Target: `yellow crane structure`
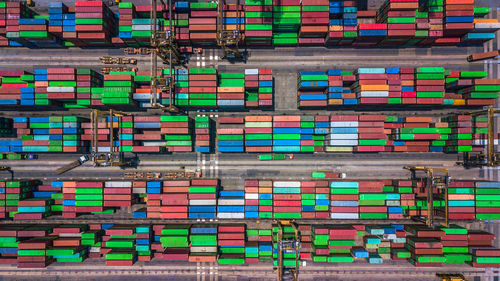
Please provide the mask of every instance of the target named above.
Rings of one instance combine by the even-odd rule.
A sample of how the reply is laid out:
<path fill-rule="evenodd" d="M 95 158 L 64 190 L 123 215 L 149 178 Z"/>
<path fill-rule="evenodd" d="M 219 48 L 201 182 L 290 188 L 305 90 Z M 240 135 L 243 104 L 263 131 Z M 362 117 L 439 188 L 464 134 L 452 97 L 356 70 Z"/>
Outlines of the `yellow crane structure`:
<path fill-rule="evenodd" d="M 240 4 L 239 0 L 236 1 L 236 23 L 234 29 L 226 29 L 226 24 L 224 24 L 224 5 L 226 5 L 226 0 L 218 0 L 217 5 L 217 30 L 216 28 L 217 42 L 218 46 L 220 46 L 223 52 L 222 58 L 235 59 L 241 59 L 242 56 L 239 50 L 239 43 L 242 39 L 240 28 Z"/>
<path fill-rule="evenodd" d="M 448 191 L 448 187 L 450 180 L 448 169 L 440 168 L 430 168 L 423 166 L 405 166 L 404 169 L 411 171 L 411 179 L 419 181 L 424 183 L 427 191 L 426 199 L 427 203 L 427 213 L 425 217 L 416 217 L 417 220 L 425 222 L 427 226 L 431 228 L 435 227 L 437 223 L 446 227 L 449 227 L 449 214 Z M 434 199 L 439 199 L 439 193 L 435 194 L 435 190 L 441 191 L 444 195 L 445 206 L 444 222 L 438 223 L 434 213 Z"/>
<path fill-rule="evenodd" d="M 487 115 L 487 124 L 488 131 L 487 140 L 486 147 L 487 145 L 487 150 L 486 154 L 480 153 L 474 154 L 470 152 L 464 152 L 463 161 L 458 163 L 467 168 L 476 167 L 481 167 L 485 166 L 490 167 L 496 167 L 500 166 L 500 153 L 495 151 L 495 118 L 498 113 L 500 113 L 500 109 L 491 108 L 487 108 L 489 109 L 465 113 L 473 117 L 482 116 Z M 473 128 L 475 128 L 474 121 L 473 122 Z"/>
<path fill-rule="evenodd" d="M 440 281 L 467 281 L 463 274 L 459 273 L 436 273 L 436 275 L 439 279 L 440 277 Z"/>
<path fill-rule="evenodd" d="M 276 243 L 277 243 L 277 263 L 274 267 L 277 273 L 277 280 L 280 281 L 285 280 L 285 277 L 291 277 L 294 281 L 298 280 L 300 261 L 300 235 L 297 223 L 293 220 L 278 220 L 274 222 L 277 224 L 278 228 Z M 284 256 L 285 252 L 288 254 L 295 254 L 295 262 L 293 266 L 287 265 L 284 264 Z M 287 233 L 284 228 L 292 228 L 293 233 Z"/>
<path fill-rule="evenodd" d="M 151 36 L 150 40 L 150 44 L 152 48 L 151 57 L 151 92 L 150 103 L 152 108 L 160 108 L 166 111 L 173 112 L 179 112 L 178 108 L 174 106 L 174 97 L 173 93 L 174 85 L 173 79 L 174 75 L 173 64 L 178 64 L 180 61 L 180 54 L 176 39 L 175 31 L 172 24 L 173 18 L 172 6 L 173 6 L 172 0 L 168 0 L 169 18 L 169 30 L 160 30 L 157 21 L 157 0 L 151 0 L 150 21 Z M 161 58 L 163 64 L 169 64 L 170 77 L 166 78 L 163 78 L 158 75 L 158 58 Z M 158 90 L 169 93 L 169 105 L 166 107 L 158 102 Z M 160 0 L 161 4 L 164 6 L 166 5 L 164 1 Z"/>
<path fill-rule="evenodd" d="M 115 129 L 114 117 L 122 117 L 129 114 L 124 113 L 111 109 L 108 112 L 95 109 L 92 110 L 90 115 L 91 131 L 91 158 L 94 163 L 94 167 L 115 166 L 121 166 L 129 164 L 129 162 L 123 162 L 123 154 L 120 150 L 120 144 L 115 148 L 114 141 L 114 127 Z M 100 153 L 98 150 L 98 145 L 99 115 L 106 115 L 107 113 L 109 118 L 109 152 L 105 153 Z"/>
<path fill-rule="evenodd" d="M 11 179 L 14 179 L 14 174 L 12 169 L 10 168 L 12 167 L 6 166 L 0 166 L 0 171 L 6 171 L 10 173 L 11 175 Z"/>

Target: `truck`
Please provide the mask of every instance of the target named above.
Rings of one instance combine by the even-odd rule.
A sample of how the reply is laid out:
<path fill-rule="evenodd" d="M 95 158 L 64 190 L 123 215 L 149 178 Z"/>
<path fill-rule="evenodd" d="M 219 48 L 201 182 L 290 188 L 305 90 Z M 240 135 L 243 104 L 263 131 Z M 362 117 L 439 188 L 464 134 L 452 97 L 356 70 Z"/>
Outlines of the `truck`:
<path fill-rule="evenodd" d="M 151 54 L 152 50 L 153 49 L 147 48 L 137 48 L 127 47 L 129 48 L 125 48 L 125 53 L 128 54 L 133 54 L 144 55 Z"/>
<path fill-rule="evenodd" d="M 294 158 L 294 154 L 262 154 L 258 156 L 258 160 L 262 161 L 277 160 L 284 160 L 288 158 L 288 159 L 292 159 Z"/>
<path fill-rule="evenodd" d="M 86 155 L 82 155 L 76 160 L 72 162 L 57 169 L 56 170 L 56 174 L 58 175 L 62 174 L 79 166 L 81 166 L 81 165 L 89 160 L 89 157 Z"/>
<path fill-rule="evenodd" d="M 330 172 L 326 171 L 326 172 L 319 171 L 317 172 L 312 172 L 311 176 L 313 177 L 311 178 L 326 178 L 324 179 L 334 178 L 345 179 L 347 175 L 345 174 L 347 173 L 339 172 Z"/>
<path fill-rule="evenodd" d="M 0 154 L 0 159 L 11 160 L 34 160 L 38 158 L 38 155 L 29 153 L 30 154 L 21 154 L 3 153 L 5 154 Z"/>
<path fill-rule="evenodd" d="M 105 68 L 101 68 L 101 72 L 104 74 L 108 74 L 113 71 L 126 71 L 130 70 L 126 67 L 103 67 Z"/>
<path fill-rule="evenodd" d="M 100 57 L 100 61 L 105 64 L 113 64 L 114 62 L 113 58 L 112 57 L 104 56 L 102 57 Z"/>
<path fill-rule="evenodd" d="M 473 62 L 487 59 L 491 59 L 496 57 L 499 56 L 499 50 L 495 50 L 495 51 L 480 53 L 473 54 L 468 56 L 467 59 L 468 62 Z"/>
<path fill-rule="evenodd" d="M 100 57 L 100 61 L 105 64 L 137 64 L 137 60 L 132 58 L 116 57 L 102 56 L 104 57 Z"/>

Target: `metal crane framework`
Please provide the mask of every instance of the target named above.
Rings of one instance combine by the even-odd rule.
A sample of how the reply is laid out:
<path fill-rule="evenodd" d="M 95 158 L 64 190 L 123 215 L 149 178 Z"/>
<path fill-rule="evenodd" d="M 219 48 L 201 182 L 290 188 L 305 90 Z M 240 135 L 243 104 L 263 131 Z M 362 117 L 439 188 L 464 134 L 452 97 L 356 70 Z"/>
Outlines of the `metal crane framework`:
<path fill-rule="evenodd" d="M 467 281 L 463 274 L 459 273 L 436 273 L 436 276 L 442 281 Z"/>
<path fill-rule="evenodd" d="M 226 4 L 226 0 L 218 0 L 217 5 L 217 44 L 222 48 L 223 54 L 222 58 L 239 59 L 243 58 L 239 50 L 239 42 L 241 41 L 240 22 L 240 4 L 239 0 L 237 0 L 236 7 L 236 24 L 234 30 L 227 30 L 224 21 L 224 7 Z"/>
<path fill-rule="evenodd" d="M 444 191 L 445 207 L 444 222 L 439 223 L 447 228 L 449 225 L 449 215 L 448 192 L 448 187 L 450 180 L 448 169 L 440 168 L 430 168 L 422 166 L 405 166 L 404 169 L 411 171 L 411 179 L 420 181 L 424 183 L 427 193 L 426 197 L 427 203 L 427 213 L 425 218 L 417 217 L 415 219 L 420 221 L 424 221 L 428 227 L 434 227 L 438 223 L 434 213 L 434 199 L 440 199 L 435 195 L 441 195 L 434 192 L 436 189 L 439 190 Z"/>
<path fill-rule="evenodd" d="M 291 220 L 277 220 L 276 223 L 278 227 L 277 240 L 277 254 L 278 262 L 274 269 L 277 271 L 277 281 L 283 281 L 286 276 L 290 276 L 294 281 L 298 280 L 299 269 L 300 263 L 300 235 L 298 230 L 298 226 L 295 221 Z M 295 253 L 295 266 L 285 266 L 284 263 L 283 251 L 286 251 L 290 253 Z M 284 233 L 284 227 L 292 227 L 294 232 L 292 235 Z"/>
<path fill-rule="evenodd" d="M 487 108 L 489 109 L 472 112 L 465 113 L 474 117 L 486 115 L 488 124 L 487 129 L 488 127 L 487 145 L 487 154 L 479 153 L 474 154 L 470 152 L 464 152 L 463 158 L 463 162 L 458 162 L 467 168 L 474 167 L 480 167 L 485 166 L 492 167 L 496 167 L 500 166 L 500 153 L 495 151 L 495 120 L 496 114 L 500 113 L 500 109 L 491 108 Z M 473 121 L 473 128 L 475 128 L 474 123 Z"/>
<path fill-rule="evenodd" d="M 123 162 L 123 153 L 119 151 L 120 143 L 117 150 L 114 144 L 114 122 L 113 117 L 122 117 L 128 114 L 117 111 L 110 109 L 108 112 L 95 109 L 91 111 L 90 119 L 91 127 L 91 153 L 92 159 L 95 167 L 112 166 L 122 166 L 130 163 L 127 162 Z M 109 113 L 109 153 L 99 153 L 98 148 L 99 115 L 104 115 Z"/>
<path fill-rule="evenodd" d="M 151 0 L 150 21 L 151 36 L 150 40 L 150 44 L 152 48 L 151 57 L 151 92 L 150 103 L 152 108 L 160 108 L 166 111 L 173 112 L 178 112 L 179 110 L 174 105 L 174 98 L 173 94 L 174 86 L 173 79 L 174 75 L 173 64 L 178 64 L 180 61 L 180 53 L 175 38 L 175 31 L 172 24 L 173 18 L 172 6 L 173 6 L 172 0 L 168 0 L 169 20 L 169 31 L 159 30 L 157 20 L 157 0 Z M 162 60 L 163 64 L 169 64 L 170 76 L 171 77 L 163 78 L 158 75 L 158 57 Z M 166 107 L 158 102 L 158 92 L 169 92 L 169 105 Z M 161 4 L 164 6 L 166 5 L 164 1 L 160 0 Z"/>

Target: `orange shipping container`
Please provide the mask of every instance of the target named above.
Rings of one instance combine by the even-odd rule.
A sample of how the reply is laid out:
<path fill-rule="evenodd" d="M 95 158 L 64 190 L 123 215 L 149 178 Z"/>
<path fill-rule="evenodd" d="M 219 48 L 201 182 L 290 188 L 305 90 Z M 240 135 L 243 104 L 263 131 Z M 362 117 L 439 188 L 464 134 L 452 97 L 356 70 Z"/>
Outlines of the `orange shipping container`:
<path fill-rule="evenodd" d="M 224 25 L 224 29 L 227 30 L 236 30 L 236 25 Z M 239 25 L 239 29 L 240 31 L 244 31 L 245 29 L 245 25 Z"/>
<path fill-rule="evenodd" d="M 215 31 L 216 29 L 216 25 L 190 25 L 189 30 L 192 31 Z"/>
<path fill-rule="evenodd" d="M 422 123 L 429 123 L 433 121 L 433 118 L 431 117 L 406 117 L 405 120 L 406 122 L 411 123 L 417 123 L 415 122 Z"/>
<path fill-rule="evenodd" d="M 117 75 L 104 75 L 104 80 L 119 81 L 130 81 L 132 78 L 133 77 L 129 74 L 121 74 Z"/>
<path fill-rule="evenodd" d="M 476 18 L 475 20 L 474 18 L 474 23 L 496 23 L 499 21 L 496 19 L 482 19 Z"/>
<path fill-rule="evenodd" d="M 415 3 L 390 3 L 389 5 L 389 9 L 392 10 L 409 10 L 418 9 L 418 2 L 413 2 Z"/>
<path fill-rule="evenodd" d="M 333 26 L 329 26 L 329 31 L 335 32 L 336 31 L 343 31 L 343 26 L 335 25 L 331 25 Z"/>
<path fill-rule="evenodd" d="M 233 11 L 234 12 L 227 11 L 225 12 L 224 13 L 227 18 L 232 18 L 237 17 L 237 12 Z M 245 15 L 243 11 L 240 11 L 239 13 L 241 18 L 245 17 Z"/>
<path fill-rule="evenodd" d="M 190 33 L 190 39 L 197 39 L 204 40 L 202 39 L 209 40 L 215 40 L 216 38 L 216 33 L 203 33 L 199 32 L 201 33 Z"/>
<path fill-rule="evenodd" d="M 273 186 L 273 182 L 271 181 L 259 181 L 259 187 L 271 187 Z"/>
<path fill-rule="evenodd" d="M 273 121 L 278 122 L 300 122 L 301 117 L 299 116 L 274 116 Z"/>
<path fill-rule="evenodd" d="M 243 92 L 245 91 L 244 87 L 218 87 L 217 90 L 217 92 L 222 93 L 228 93 Z"/>
<path fill-rule="evenodd" d="M 388 91 L 389 89 L 389 85 L 361 85 L 360 87 L 360 91 Z"/>
<path fill-rule="evenodd" d="M 303 33 L 324 33 L 328 32 L 328 26 L 301 26 L 300 28 L 300 32 Z"/>
<path fill-rule="evenodd" d="M 448 197 L 449 200 L 473 200 L 475 199 L 475 195 L 471 194 L 449 194 Z"/>
<path fill-rule="evenodd" d="M 245 121 L 248 122 L 271 122 L 272 120 L 272 116 L 245 116 Z"/>
<path fill-rule="evenodd" d="M 259 187 L 259 193 L 272 193 L 272 188 L 264 187 Z"/>
<path fill-rule="evenodd" d="M 472 10 L 474 9 L 474 5 L 465 4 L 462 4 L 458 5 L 447 5 L 446 8 L 447 11 L 455 11 L 468 10 Z"/>
<path fill-rule="evenodd" d="M 63 187 L 71 187 L 76 188 L 76 182 L 72 181 L 64 181 L 63 183 Z"/>
<path fill-rule="evenodd" d="M 474 82 L 475 85 L 493 85 L 500 84 L 500 79 L 476 79 Z"/>
<path fill-rule="evenodd" d="M 192 81 L 196 80 L 199 81 L 207 81 L 217 80 L 217 75 L 213 74 L 190 74 L 189 76 L 189 80 Z"/>

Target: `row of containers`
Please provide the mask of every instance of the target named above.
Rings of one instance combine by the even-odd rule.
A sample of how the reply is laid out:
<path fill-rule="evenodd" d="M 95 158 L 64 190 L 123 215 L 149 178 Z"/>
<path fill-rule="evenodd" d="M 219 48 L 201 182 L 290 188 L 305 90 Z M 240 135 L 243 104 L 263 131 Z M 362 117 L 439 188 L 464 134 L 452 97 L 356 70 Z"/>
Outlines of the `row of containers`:
<path fill-rule="evenodd" d="M 381 46 L 415 46 L 480 44 L 494 38 L 495 31 L 500 28 L 498 20 L 484 17 L 490 12 L 489 8 L 475 7 L 475 0 L 430 0 L 426 1 L 410 0 L 402 2 L 397 0 L 385 0 L 378 10 L 365 11 L 359 10 L 357 0 L 246 0 L 244 5 L 228 4 L 223 7 L 223 29 L 227 31 L 238 30 L 241 35 L 241 43 L 250 46 L 285 46 L 334 45 L 364 47 Z M 0 2 L 0 46 L 52 47 L 65 46 L 145 46 L 149 44 L 152 28 L 162 31 L 170 31 L 170 25 L 182 51 L 192 51 L 190 45 L 216 45 L 217 19 L 217 3 L 175 1 L 171 20 L 166 5 L 157 5 L 157 22 L 151 23 L 149 5 L 135 5 L 130 2 L 121 2 L 116 12 L 110 10 L 103 1 L 75 1 L 75 6 L 67 6 L 60 2 L 49 2 L 48 14 L 38 14 L 23 3 L 15 2 Z"/>
<path fill-rule="evenodd" d="M 38 68 L 32 73 L 26 71 L 6 70 L 0 70 L 0 106 L 20 107 L 58 107 L 62 108 L 115 107 L 129 109 L 150 108 L 152 95 L 156 95 L 157 102 L 164 105 L 173 104 L 184 109 L 207 109 L 228 110 L 273 109 L 273 80 L 272 69 L 246 69 L 242 72 L 236 73 L 219 72 L 214 68 L 173 69 L 170 76 L 170 69 L 164 69 L 156 75 L 161 78 L 169 79 L 174 86 L 171 102 L 171 93 L 158 91 L 152 94 L 151 85 L 151 71 L 132 71 L 114 72 L 104 75 L 90 69 L 60 68 Z"/>
<path fill-rule="evenodd" d="M 454 72 L 441 67 L 420 67 L 416 68 L 359 68 L 354 71 L 346 71 L 334 69 L 326 71 L 302 71 L 298 73 L 298 88 L 297 104 L 298 108 L 329 108 L 341 106 L 360 106 L 369 107 L 385 105 L 464 107 L 475 107 L 493 105 L 500 89 L 500 79 L 488 79 L 488 71 L 468 71 Z M 34 69 L 34 72 L 8 70 L 0 71 L 0 106 L 42 107 L 47 106 L 66 108 L 107 107 L 121 107 L 126 109 L 149 108 L 151 104 L 150 72 L 112 72 L 106 76 L 89 69 L 61 68 Z M 164 78 L 174 78 L 173 104 L 186 110 L 203 109 L 214 109 L 227 111 L 256 109 L 267 110 L 273 109 L 274 92 L 274 82 L 272 69 L 246 69 L 242 72 L 236 73 L 219 72 L 214 68 L 173 69 L 174 74 L 170 75 L 170 69 L 164 69 L 159 75 Z M 156 96 L 159 103 L 166 105 L 170 104 L 170 94 L 157 91 Z"/>
<path fill-rule="evenodd" d="M 151 153 L 192 152 L 194 146 L 198 152 L 240 153 L 245 152 L 267 153 L 272 152 L 299 153 L 330 152 L 443 152 L 447 153 L 468 152 L 483 152 L 487 144 L 488 124 L 486 116 L 454 115 L 443 117 L 420 116 L 402 117 L 386 115 L 293 115 L 279 116 L 265 115 L 238 117 L 217 117 L 199 116 L 193 119 L 186 115 L 176 116 L 141 116 L 105 117 L 98 120 L 97 128 L 92 129 L 92 125 L 87 118 L 72 116 L 26 117 L 3 118 L 3 135 L 0 135 L 0 152 L 5 153 L 40 152 L 77 152 L 86 153 L 90 151 L 92 134 L 96 134 L 98 152 L 136 152 Z M 498 141 L 498 134 L 494 134 L 495 145 Z"/>
<path fill-rule="evenodd" d="M 171 224 L 158 222 L 158 224 L 143 223 L 122 225 L 118 224 L 63 224 L 35 225 L 31 224 L 5 225 L 0 226 L 0 264 L 15 265 L 19 268 L 43 268 L 53 263 L 81 263 L 88 259 L 99 259 L 109 266 L 132 266 L 136 261 L 145 262 L 162 260 L 166 263 L 185 262 L 205 262 L 222 265 L 239 265 L 260 263 L 278 265 L 278 226 L 273 226 L 253 228 L 245 223 L 231 224 Z M 418 267 L 433 267 L 467 265 L 474 267 L 496 268 L 500 266 L 500 249 L 493 247 L 495 235 L 485 231 L 465 228 L 457 225 L 446 227 L 430 228 L 416 224 L 386 224 L 382 225 L 362 224 L 298 224 L 298 236 L 291 227 L 283 227 L 283 237 L 298 241 L 300 247 L 299 251 L 282 250 L 283 266 L 295 267 L 298 262 L 311 262 L 320 264 L 335 263 L 339 264 L 360 263 L 380 264 L 387 260 L 402 264 L 406 261 Z"/>
<path fill-rule="evenodd" d="M 354 71 L 345 71 L 337 69 L 333 69 L 326 71 L 302 71 L 298 73 L 298 92 L 297 103 L 299 108 L 323 108 L 343 106 L 402 106 L 414 105 L 423 106 L 483 106 L 494 105 L 500 90 L 500 79 L 487 79 L 488 71 L 468 71 L 454 72 L 441 67 L 419 67 L 417 68 L 359 68 Z"/>
<path fill-rule="evenodd" d="M 187 179 L 183 180 L 149 181 L 54 181 L 47 184 L 34 180 L 0 181 L 0 215 L 3 219 L 24 220 L 40 220 L 54 215 L 71 218 L 86 214 L 112 214 L 118 209 L 123 207 L 134 208 L 133 217 L 139 219 L 143 218 L 154 219 L 321 219 L 341 220 L 345 219 L 390 220 L 407 219 L 411 217 L 427 215 L 427 187 L 425 182 L 395 179 L 383 180 L 361 180 L 353 181 L 325 179 L 299 180 L 261 180 L 251 179 L 245 180 L 244 187 L 223 188 L 218 179 Z M 453 220 L 500 219 L 500 182 L 465 181 L 455 180 L 449 184 L 447 199 L 445 191 L 437 191 L 433 204 L 433 214 L 443 216 L 446 211 L 446 198 L 448 202 L 448 217 Z"/>

